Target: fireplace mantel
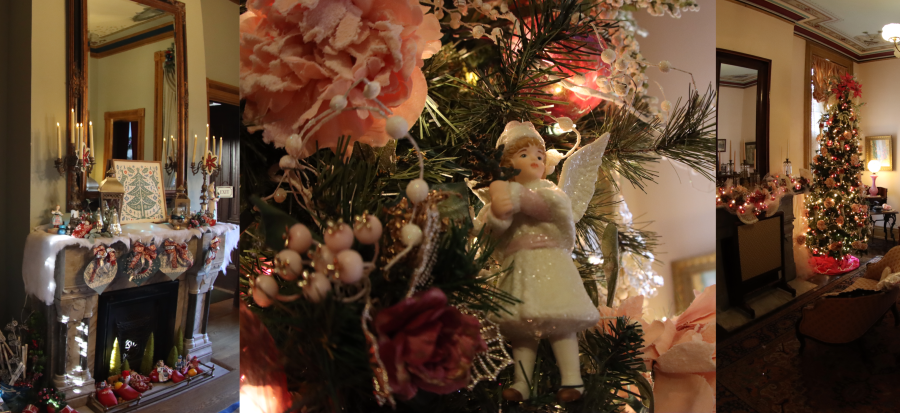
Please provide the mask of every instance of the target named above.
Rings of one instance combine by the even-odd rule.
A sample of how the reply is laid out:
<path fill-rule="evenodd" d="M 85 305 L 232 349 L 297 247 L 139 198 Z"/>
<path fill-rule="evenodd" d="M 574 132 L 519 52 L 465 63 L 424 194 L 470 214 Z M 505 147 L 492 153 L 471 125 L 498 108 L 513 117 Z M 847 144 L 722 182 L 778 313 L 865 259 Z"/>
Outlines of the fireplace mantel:
<path fill-rule="evenodd" d="M 59 250 L 55 258 L 53 303 L 42 310 L 46 315 L 48 330 L 48 371 L 51 375 L 55 386 L 66 393 L 67 400 L 74 408 L 86 405 L 88 396 L 95 390 L 95 352 L 97 347 L 98 293 L 84 283 L 83 272 L 93 258 L 91 249 L 81 245 L 70 245 Z M 204 233 L 197 231 L 185 241 L 194 257 L 194 265 L 175 279 L 178 283 L 175 317 L 175 329 L 184 329 L 184 348 L 188 358 L 195 357 L 208 364 L 212 356 L 212 343 L 206 332 L 209 306 L 209 293 L 226 257 L 230 254 L 236 243 L 230 237 L 237 237 L 237 227 L 231 225 L 227 232 L 220 231 Z M 140 286 L 136 285 L 120 272 L 102 294 L 129 289 L 138 289 L 155 284 L 173 281 L 165 274 L 158 271 Z M 211 240 L 219 238 L 219 250 L 212 265 L 204 266 L 204 259 Z M 119 258 L 124 259 L 131 245 L 120 240 L 107 246 L 115 249 Z M 153 237 L 158 240 L 163 237 Z"/>

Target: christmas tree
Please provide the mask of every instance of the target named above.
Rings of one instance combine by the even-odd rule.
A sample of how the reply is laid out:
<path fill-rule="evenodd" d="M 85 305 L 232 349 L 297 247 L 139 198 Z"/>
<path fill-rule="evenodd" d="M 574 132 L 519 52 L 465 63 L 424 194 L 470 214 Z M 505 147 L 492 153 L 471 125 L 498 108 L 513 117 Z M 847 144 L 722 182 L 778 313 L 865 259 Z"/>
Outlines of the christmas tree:
<path fill-rule="evenodd" d="M 817 138 L 820 148 L 811 165 L 814 180 L 807 198 L 804 213 L 808 217 L 809 229 L 805 237 L 805 243 L 813 257 L 825 257 L 826 266 L 814 265 L 820 271 L 824 268 L 847 268 L 849 263 L 841 261 L 851 260 L 851 253 L 867 250 L 867 227 L 868 209 L 864 194 L 867 188 L 860 181 L 865 162 L 861 155 L 858 130 L 860 105 L 853 102 L 861 96 L 861 86 L 850 74 L 839 77 L 832 78 L 829 82 L 828 110 L 819 121 L 820 133 Z"/>
<path fill-rule="evenodd" d="M 242 338 L 242 364 L 242 402 L 268 404 L 262 411 L 586 411 L 615 411 L 627 405 L 639 411 L 654 406 L 651 378 L 639 351 L 645 345 L 641 326 L 625 316 L 607 317 L 576 336 L 583 385 L 561 375 L 553 342 L 543 340 L 533 350 L 534 371 L 521 391 L 524 401 L 511 400 L 504 391 L 516 376 L 505 334 L 494 320 L 513 306 L 527 303 L 499 285 L 510 267 L 496 257 L 510 248 L 481 228 L 477 217 L 491 200 L 492 182 L 513 181 L 524 173 L 503 156 L 507 144 L 498 141 L 514 121 L 529 125 L 545 146 L 538 155 L 547 182 L 583 204 L 573 229 L 576 285 L 590 306 L 619 302 L 618 294 L 632 282 L 616 278 L 643 269 L 643 264 L 620 269 L 618 256 L 652 261 L 656 236 L 620 216 L 620 183 L 649 190 L 655 174 L 646 167 L 664 158 L 683 163 L 710 179 L 714 161 L 715 93 L 693 88 L 685 102 L 658 102 L 646 95 L 650 68 L 669 73 L 670 62 L 650 63 L 640 55 L 632 12 L 644 9 L 654 15 L 697 9 L 693 1 L 626 2 L 625 6 L 578 0 L 516 1 L 386 2 L 376 11 L 349 1 L 306 3 L 250 0 L 241 19 L 241 82 L 245 128 L 242 138 L 242 226 L 247 228 L 241 240 L 242 298 L 267 333 Z M 582 181 L 562 179 L 580 165 L 595 162 Z M 653 285 L 625 290 L 652 293 Z"/>
<path fill-rule="evenodd" d="M 110 376 L 115 375 L 121 374 L 122 368 L 121 360 L 122 358 L 117 337 L 114 341 L 114 345 L 112 351 L 110 359 L 110 370 L 109 372 Z"/>
<path fill-rule="evenodd" d="M 141 373 L 147 375 L 154 369 L 154 363 L 153 359 L 154 355 L 154 337 L 153 333 L 151 333 L 145 346 L 141 364 Z"/>

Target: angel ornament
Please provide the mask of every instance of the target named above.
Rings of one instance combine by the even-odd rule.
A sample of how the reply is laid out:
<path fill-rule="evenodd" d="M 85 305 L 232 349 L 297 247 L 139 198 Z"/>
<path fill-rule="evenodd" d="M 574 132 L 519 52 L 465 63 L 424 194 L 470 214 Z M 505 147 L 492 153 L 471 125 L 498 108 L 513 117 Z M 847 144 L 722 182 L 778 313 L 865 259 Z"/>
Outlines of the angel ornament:
<path fill-rule="evenodd" d="M 517 169 L 520 173 L 509 181 L 493 181 L 488 191 L 479 193 L 485 203 L 476 220 L 476 231 L 484 228 L 487 234 L 498 241 L 494 256 L 506 271 L 498 281 L 498 287 L 523 302 L 505 307 L 510 312 L 491 316 L 512 344 L 515 369 L 515 380 L 502 394 L 506 400 L 521 401 L 531 397 L 528 384 L 534 381 L 533 373 L 538 345 L 541 339 L 549 339 L 562 377 L 561 387 L 557 394 L 558 402 L 568 402 L 580 398 L 584 389 L 580 366 L 577 333 L 595 325 L 599 320 L 599 314 L 588 295 L 572 258 L 576 238 L 575 224 L 584 214 L 593 194 L 599 166 L 609 138 L 608 133 L 577 151 L 580 135 L 569 118 L 560 118 L 560 126 L 567 131 L 575 131 L 578 142 L 565 156 L 554 150 L 547 151 L 543 139 L 531 123 L 509 122 L 496 145 L 505 145 L 500 165 Z M 557 185 L 545 179 L 564 158 L 571 158 L 565 162 Z"/>

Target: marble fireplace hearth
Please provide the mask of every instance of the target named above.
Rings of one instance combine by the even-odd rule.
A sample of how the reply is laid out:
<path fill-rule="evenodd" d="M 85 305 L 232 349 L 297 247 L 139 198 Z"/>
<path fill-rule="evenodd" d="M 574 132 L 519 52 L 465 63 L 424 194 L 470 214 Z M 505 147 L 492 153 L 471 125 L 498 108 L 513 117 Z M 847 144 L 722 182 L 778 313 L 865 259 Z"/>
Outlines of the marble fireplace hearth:
<path fill-rule="evenodd" d="M 47 371 L 52 377 L 54 385 L 61 391 L 65 392 L 68 403 L 75 407 L 84 406 L 95 389 L 95 382 L 107 377 L 95 377 L 95 373 L 106 375 L 108 368 L 97 368 L 97 361 L 107 356 L 98 357 L 98 341 L 106 338 L 97 336 L 98 332 L 109 332 L 107 328 L 99 328 L 97 319 L 101 319 L 98 293 L 85 284 L 82 273 L 92 258 L 91 249 L 70 245 L 57 254 L 55 272 L 56 290 L 53 304 L 45 307 L 40 303 L 47 322 L 48 362 Z M 103 291 L 102 295 L 130 290 L 128 296 L 140 298 L 142 290 L 150 294 L 159 294 L 163 283 L 170 283 L 164 294 L 175 294 L 175 298 L 166 296 L 167 301 L 175 303 L 174 322 L 165 321 L 167 327 L 175 324 L 166 343 L 156 341 L 157 354 L 167 353 L 174 343 L 174 332 L 179 329 L 184 330 L 184 349 L 188 358 L 195 356 L 205 363 L 210 363 L 212 355 L 212 342 L 207 334 L 208 313 L 210 302 L 209 295 L 223 259 L 230 251 L 220 251 L 211 266 L 204 266 L 205 252 L 215 235 L 208 233 L 201 238 L 193 238 L 188 241 L 188 246 L 194 257 L 194 265 L 174 280 L 159 271 L 140 286 L 136 285 L 121 274 Z M 124 243 L 113 243 L 118 257 L 125 257 L 127 252 Z M 218 236 L 220 243 L 224 245 L 224 236 Z M 145 343 L 136 343 L 142 349 Z M 165 351 L 158 351 L 163 346 L 167 347 Z"/>

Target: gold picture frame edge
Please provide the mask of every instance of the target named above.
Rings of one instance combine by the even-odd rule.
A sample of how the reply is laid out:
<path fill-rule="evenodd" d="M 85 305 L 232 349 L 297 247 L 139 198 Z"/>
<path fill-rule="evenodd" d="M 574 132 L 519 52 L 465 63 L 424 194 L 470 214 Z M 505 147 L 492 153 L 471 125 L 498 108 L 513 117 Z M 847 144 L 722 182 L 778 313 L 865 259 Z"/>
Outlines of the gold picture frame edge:
<path fill-rule="evenodd" d="M 167 223 L 168 221 L 167 217 L 168 213 L 167 204 L 165 194 L 165 188 L 163 184 L 162 175 L 163 166 L 161 161 L 149 160 L 124 160 L 112 159 L 112 167 L 115 174 L 116 170 L 116 163 L 132 163 L 155 164 L 159 167 L 160 177 L 160 188 L 162 189 L 161 194 L 163 217 L 161 220 L 146 219 L 142 220 L 121 221 L 122 224 L 139 223 Z"/>
<path fill-rule="evenodd" d="M 875 158 L 872 157 L 870 142 L 874 140 L 887 140 L 889 148 L 888 152 L 890 155 L 889 159 L 890 163 L 890 167 L 882 165 L 882 166 L 879 172 L 886 171 L 894 171 L 893 139 L 893 135 L 879 135 L 875 136 L 866 136 L 864 140 L 866 161 L 867 162 Z"/>
<path fill-rule="evenodd" d="M 672 262 L 671 266 L 673 287 L 674 287 L 675 309 L 674 314 L 679 314 L 686 310 L 687 308 L 694 299 L 692 285 L 686 278 L 693 270 L 703 270 L 716 269 L 716 252 L 711 252 L 706 254 L 695 256 Z"/>

